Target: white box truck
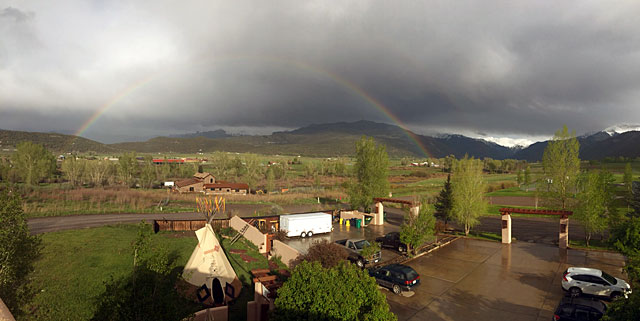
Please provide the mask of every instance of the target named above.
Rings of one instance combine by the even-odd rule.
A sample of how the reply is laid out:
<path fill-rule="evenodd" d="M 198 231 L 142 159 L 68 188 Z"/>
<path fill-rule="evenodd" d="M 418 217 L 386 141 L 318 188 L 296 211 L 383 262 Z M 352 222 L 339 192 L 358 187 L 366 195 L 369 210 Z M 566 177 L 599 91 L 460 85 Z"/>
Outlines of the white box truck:
<path fill-rule="evenodd" d="M 332 214 L 318 212 L 316 213 L 295 214 L 281 215 L 280 218 L 280 229 L 285 231 L 288 237 L 298 236 L 303 237 L 310 237 L 315 234 L 328 233 L 332 231 Z"/>

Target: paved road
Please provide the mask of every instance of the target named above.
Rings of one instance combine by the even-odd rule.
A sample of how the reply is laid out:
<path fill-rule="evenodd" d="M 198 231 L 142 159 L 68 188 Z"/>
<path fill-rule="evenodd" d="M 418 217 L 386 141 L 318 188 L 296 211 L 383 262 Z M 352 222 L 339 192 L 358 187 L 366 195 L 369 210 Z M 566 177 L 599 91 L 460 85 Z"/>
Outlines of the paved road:
<path fill-rule="evenodd" d="M 519 320 L 542 321 L 551 320 L 553 311 L 563 295 L 560 285 L 563 271 L 570 266 L 584 266 L 602 269 L 617 277 L 626 278 L 622 273 L 624 259 L 620 254 L 594 251 L 562 250 L 552 245 L 520 242 L 509 245 L 472 239 L 458 239 L 449 245 L 407 263 L 420 274 L 421 284 L 416 288 L 413 297 L 400 296 L 384 290 L 392 312 L 396 314 L 399 320 L 470 321 L 497 320 Z"/>
<path fill-rule="evenodd" d="M 48 217 L 28 218 L 28 224 L 32 234 L 38 234 L 57 231 L 86 228 L 107 225 L 125 223 L 136 223 L 142 221 L 148 222 L 158 219 L 199 219 L 203 216 L 198 213 L 157 213 L 153 214 L 107 214 L 79 215 Z M 269 208 L 269 205 L 239 204 L 229 204 L 227 207 L 227 212 L 231 212 L 240 216 L 249 216 L 258 210 L 265 210 Z M 316 205 L 291 205 L 283 207 L 286 213 L 296 213 L 315 210 Z"/>
<path fill-rule="evenodd" d="M 29 218 L 28 223 L 32 233 L 36 234 L 64 230 L 77 229 L 122 223 L 136 223 L 142 220 L 149 222 L 155 219 L 197 219 L 203 217 L 197 213 L 157 213 L 153 214 L 110 214 L 80 215 L 53 217 Z M 513 217 L 512 222 L 512 236 L 521 241 L 527 241 L 541 243 L 558 244 L 558 218 L 523 217 Z M 480 224 L 472 230 L 486 232 L 501 233 L 501 224 L 499 216 L 488 216 L 480 218 Z M 265 205 L 239 204 L 232 204 L 227 207 L 227 211 L 232 211 L 241 216 L 248 216 L 259 210 L 264 210 L 269 207 Z M 400 226 L 403 219 L 403 210 L 387 207 L 387 222 L 392 226 Z M 571 220 L 569 227 L 570 239 L 584 238 L 584 233 L 582 228 L 575 220 Z M 310 211 L 315 209 L 316 205 L 293 205 L 284 207 L 285 212 L 292 213 Z M 457 224 L 452 224 L 453 228 L 462 229 Z"/>
<path fill-rule="evenodd" d="M 521 241 L 526 241 L 539 243 L 558 244 L 559 219 L 554 217 L 547 218 L 543 217 L 512 217 L 512 236 Z M 481 232 L 489 232 L 501 234 L 501 218 L 498 214 L 494 216 L 486 216 L 480 218 L 480 224 L 473 228 L 472 231 Z M 569 225 L 569 239 L 584 239 L 584 231 L 581 225 L 575 220 L 570 220 Z M 403 210 L 387 207 L 387 219 L 397 224 L 402 221 Z M 449 224 L 457 230 L 463 230 L 462 226 L 453 223 Z"/>

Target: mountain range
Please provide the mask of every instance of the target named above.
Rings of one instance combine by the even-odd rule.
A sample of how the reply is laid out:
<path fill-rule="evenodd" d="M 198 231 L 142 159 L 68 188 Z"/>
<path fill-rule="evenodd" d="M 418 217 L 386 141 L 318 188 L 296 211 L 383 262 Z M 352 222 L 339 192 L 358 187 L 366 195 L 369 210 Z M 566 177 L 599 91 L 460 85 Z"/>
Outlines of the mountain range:
<path fill-rule="evenodd" d="M 355 154 L 355 142 L 365 135 L 373 138 L 378 142 L 386 145 L 388 153 L 393 157 L 443 157 L 449 155 L 460 157 L 467 155 L 479 158 L 487 157 L 497 159 L 512 158 L 539 161 L 548 142 L 537 142 L 525 148 L 519 147 L 509 148 L 489 141 L 458 135 L 445 135 L 431 136 L 419 135 L 394 125 L 363 120 L 355 122 L 343 122 L 324 124 L 315 124 L 289 131 L 274 132 L 270 135 L 259 135 L 231 136 L 223 130 L 199 132 L 171 137 L 156 137 L 143 142 L 131 142 L 108 144 L 70 135 L 0 130 L 0 150 L 11 151 L 19 141 L 28 140 L 43 144 L 48 148 L 56 152 L 93 152 L 103 154 L 115 154 L 127 151 L 135 151 L 141 153 L 168 153 L 191 154 L 201 152 L 223 151 L 232 152 L 248 152 L 266 154 L 301 155 L 322 157 L 349 156 Z M 580 144 L 580 157 L 587 160 L 621 156 L 628 157 L 640 157 L 640 131 L 635 131 L 636 127 L 625 125 L 578 137 Z"/>

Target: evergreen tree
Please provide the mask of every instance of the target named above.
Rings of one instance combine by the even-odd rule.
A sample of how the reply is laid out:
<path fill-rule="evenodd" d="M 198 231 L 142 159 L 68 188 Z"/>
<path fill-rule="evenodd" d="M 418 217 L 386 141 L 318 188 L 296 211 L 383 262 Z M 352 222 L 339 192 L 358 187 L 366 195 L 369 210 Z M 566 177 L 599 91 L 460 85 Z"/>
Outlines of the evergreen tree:
<path fill-rule="evenodd" d="M 451 175 L 449 174 L 445 183 L 442 189 L 436 199 L 435 208 L 435 217 L 445 222 L 445 226 L 452 217 L 453 200 L 451 184 Z"/>

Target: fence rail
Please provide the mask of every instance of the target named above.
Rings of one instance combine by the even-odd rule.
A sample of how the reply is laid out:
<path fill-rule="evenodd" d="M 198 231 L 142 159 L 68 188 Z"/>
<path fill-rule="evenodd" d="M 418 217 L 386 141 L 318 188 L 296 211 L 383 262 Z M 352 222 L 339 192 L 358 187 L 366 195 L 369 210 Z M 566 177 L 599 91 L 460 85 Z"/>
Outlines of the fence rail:
<path fill-rule="evenodd" d="M 194 231 L 199 229 L 205 226 L 207 220 L 191 220 L 185 219 L 179 220 L 173 219 L 169 220 L 165 219 L 166 220 L 154 220 L 153 223 L 154 232 L 165 231 Z M 229 227 L 229 219 L 215 219 L 210 222 L 214 230 Z"/>

